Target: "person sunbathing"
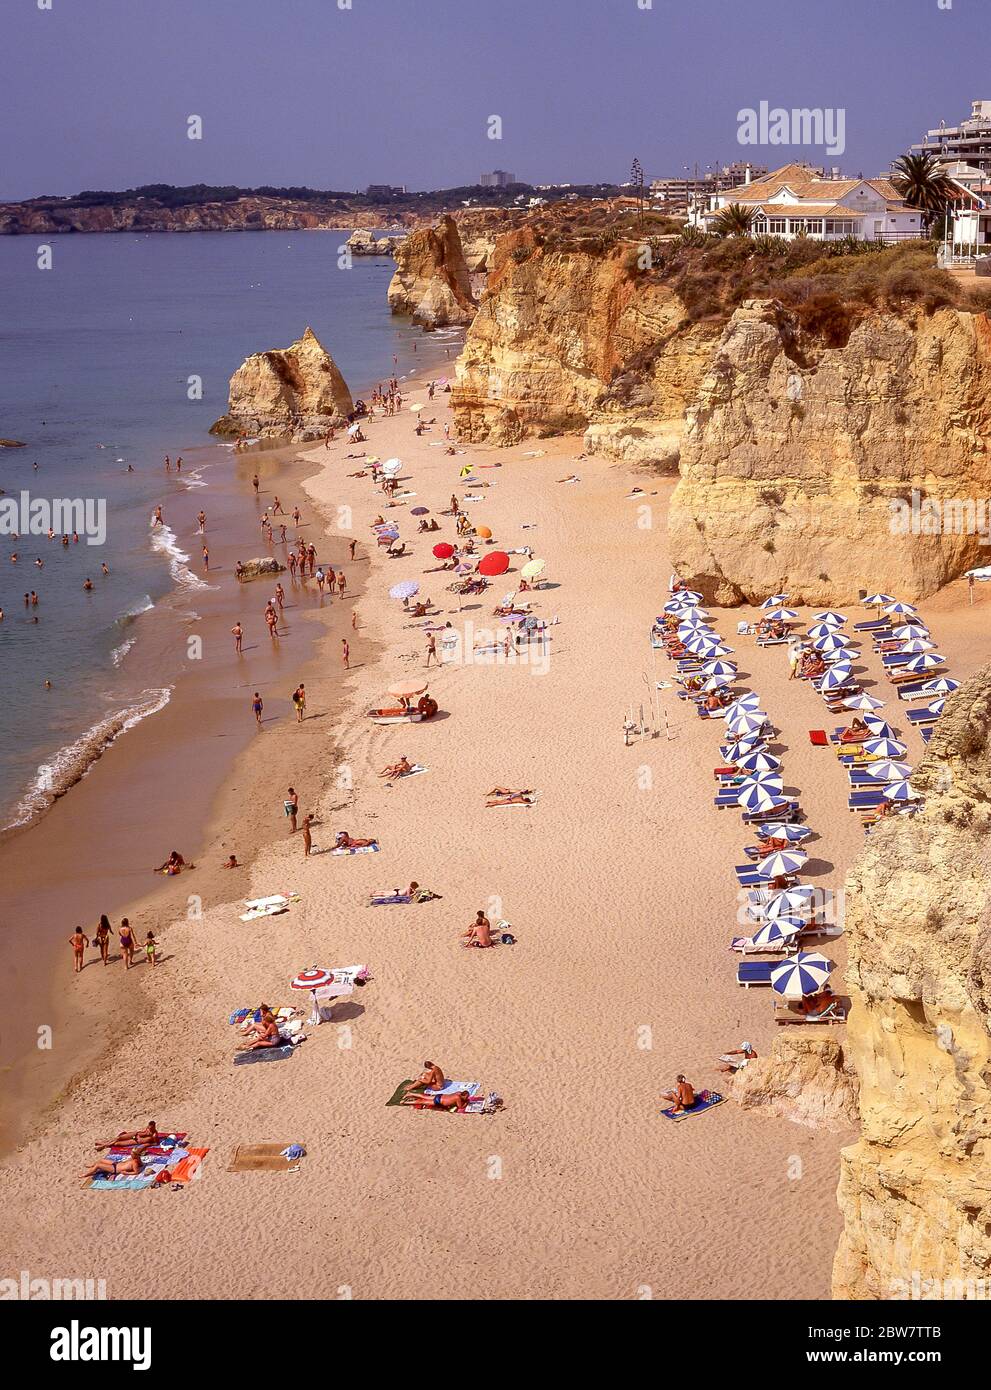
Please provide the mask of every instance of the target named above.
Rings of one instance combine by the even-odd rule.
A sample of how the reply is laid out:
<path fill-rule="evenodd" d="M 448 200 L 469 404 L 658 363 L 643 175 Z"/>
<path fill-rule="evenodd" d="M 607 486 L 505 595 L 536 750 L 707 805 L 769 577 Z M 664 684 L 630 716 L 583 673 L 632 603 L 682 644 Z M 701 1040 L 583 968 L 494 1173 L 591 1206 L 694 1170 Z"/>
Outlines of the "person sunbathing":
<path fill-rule="evenodd" d="M 337 833 L 334 847 L 338 849 L 345 848 L 351 849 L 358 848 L 369 847 L 378 843 L 374 838 L 368 839 L 359 839 L 353 838 L 347 831 L 341 831 Z"/>
<path fill-rule="evenodd" d="M 424 1061 L 424 1071 L 421 1075 L 409 1083 L 406 1089 L 405 1096 L 417 1090 L 421 1092 L 426 1089 L 439 1090 L 445 1086 L 446 1082 L 442 1069 L 436 1064 L 431 1061 Z"/>
<path fill-rule="evenodd" d="M 478 910 L 475 921 L 461 934 L 462 944 L 466 946 L 489 947 L 494 945 L 491 935 L 491 924 L 483 910 Z"/>
<path fill-rule="evenodd" d="M 461 1113 L 466 1110 L 471 1098 L 470 1094 L 466 1089 L 452 1094 L 427 1096 L 420 1094 L 406 1094 L 401 1100 L 400 1104 L 419 1109 L 456 1110 Z"/>
<path fill-rule="evenodd" d="M 148 1146 L 147 1144 L 135 1146 L 128 1157 L 115 1160 L 104 1158 L 99 1159 L 79 1177 L 83 1178 L 130 1176 L 140 1176 L 144 1166 L 143 1156 Z"/>
<path fill-rule="evenodd" d="M 820 991 L 815 994 L 804 997 L 798 1004 L 798 1012 L 807 1017 L 814 1017 L 819 1016 L 828 1011 L 836 1001 L 836 997 L 830 986 L 826 985 Z"/>
<path fill-rule="evenodd" d="M 97 1150 L 116 1147 L 120 1145 L 142 1144 L 149 1145 L 158 1143 L 161 1137 L 154 1120 L 149 1120 L 144 1128 L 138 1131 L 130 1132 L 121 1132 L 114 1140 L 106 1141 L 99 1141 L 94 1145 Z"/>
<path fill-rule="evenodd" d="M 244 1032 L 245 1037 L 257 1039 L 272 1035 L 269 1031 L 269 1024 L 275 1024 L 277 1029 L 277 1021 L 271 1007 L 263 1002 L 259 1007 L 260 1019 L 252 1022 L 245 1027 Z"/>
<path fill-rule="evenodd" d="M 734 1073 L 745 1068 L 749 1061 L 757 1057 L 756 1051 L 748 1041 L 744 1041 L 738 1049 L 730 1049 L 721 1059 L 717 1070 L 727 1073 Z M 738 1057 L 740 1060 L 730 1060 Z"/>
<path fill-rule="evenodd" d="M 825 673 L 826 669 L 826 664 L 822 657 L 817 655 L 806 662 L 803 671 L 805 677 L 810 679 L 817 678 Z"/>
<path fill-rule="evenodd" d="M 488 805 L 494 805 L 531 804 L 537 793 L 531 789 L 514 790 L 499 788 L 488 793 Z"/>
<path fill-rule="evenodd" d="M 413 617 L 423 617 L 428 615 L 428 611 L 432 606 L 432 601 L 428 598 L 417 602 L 412 610 Z"/>
<path fill-rule="evenodd" d="M 238 862 L 235 854 L 232 853 L 225 862 L 222 867 L 228 869 L 232 869 L 241 867 Z"/>
<path fill-rule="evenodd" d="M 164 864 L 155 868 L 155 872 L 173 875 L 180 873 L 183 868 L 187 868 L 191 869 L 195 867 L 192 863 L 187 863 L 179 851 L 173 849 Z"/>
<path fill-rule="evenodd" d="M 392 780 L 405 775 L 411 772 L 413 767 L 405 755 L 402 755 L 399 761 L 392 765 L 388 766 L 378 775 L 386 777 Z"/>
<path fill-rule="evenodd" d="M 760 841 L 757 846 L 758 855 L 763 858 L 772 853 L 786 850 L 789 844 L 788 840 L 778 837 L 773 837 Z"/>
<path fill-rule="evenodd" d="M 671 1109 L 676 1113 L 682 1113 L 694 1106 L 696 1099 L 695 1091 L 684 1075 L 679 1074 L 676 1079 L 676 1084 L 673 1090 L 662 1094 L 661 1100 L 669 1100 Z"/>
<path fill-rule="evenodd" d="M 855 717 L 852 722 L 849 728 L 843 730 L 840 735 L 840 742 L 858 742 L 862 741 L 867 737 L 869 732 L 867 726 L 859 717 Z"/>
<path fill-rule="evenodd" d="M 274 1015 L 269 1010 L 263 1017 L 261 1021 L 251 1025 L 245 1034 L 254 1032 L 255 1036 L 253 1040 L 236 1051 L 243 1052 L 279 1046 L 282 1041 Z"/>

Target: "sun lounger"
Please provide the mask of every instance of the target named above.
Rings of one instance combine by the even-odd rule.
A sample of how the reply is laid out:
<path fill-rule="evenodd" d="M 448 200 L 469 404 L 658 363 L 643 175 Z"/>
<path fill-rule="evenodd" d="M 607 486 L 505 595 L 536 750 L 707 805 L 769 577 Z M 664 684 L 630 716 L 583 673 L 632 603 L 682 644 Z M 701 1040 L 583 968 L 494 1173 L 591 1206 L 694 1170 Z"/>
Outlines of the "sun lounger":
<path fill-rule="evenodd" d="M 774 1007 L 774 1021 L 778 1024 L 838 1024 L 846 1022 L 846 1009 L 838 1002 L 834 1002 L 820 1014 L 808 1015 L 802 1013 L 785 1003 L 776 1001 Z"/>
<path fill-rule="evenodd" d="M 929 741 L 934 731 L 934 725 L 930 724 L 928 725 L 920 726 L 920 733 L 924 743 L 928 744 Z"/>
<path fill-rule="evenodd" d="M 771 971 L 776 967 L 776 963 L 772 961 L 740 961 L 737 967 L 736 982 L 745 988 L 771 986 Z"/>
<path fill-rule="evenodd" d="M 935 723 L 939 717 L 939 713 L 933 711 L 929 705 L 906 711 L 905 717 L 909 723 L 915 725 Z M 918 698 L 918 695 L 911 697 L 907 696 L 904 698 Z"/>
<path fill-rule="evenodd" d="M 857 623 L 853 625 L 855 631 L 875 632 L 885 629 L 890 630 L 891 625 L 888 618 L 879 618 Z"/>
<path fill-rule="evenodd" d="M 798 801 L 785 801 L 763 811 L 743 813 L 742 820 L 744 824 L 758 824 L 767 820 L 788 822 L 799 819 L 800 806 Z"/>
<path fill-rule="evenodd" d="M 848 799 L 848 810 L 853 811 L 870 810 L 876 808 L 885 802 L 886 798 L 882 794 L 881 786 L 874 790 L 867 789 L 854 791 Z"/>

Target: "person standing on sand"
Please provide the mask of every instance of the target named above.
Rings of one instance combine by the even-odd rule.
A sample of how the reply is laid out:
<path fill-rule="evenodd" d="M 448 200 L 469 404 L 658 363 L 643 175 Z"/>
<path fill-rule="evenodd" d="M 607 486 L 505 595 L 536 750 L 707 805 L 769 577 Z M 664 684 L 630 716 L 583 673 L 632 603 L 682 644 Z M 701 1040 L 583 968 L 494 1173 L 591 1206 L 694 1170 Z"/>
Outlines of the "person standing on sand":
<path fill-rule="evenodd" d="M 302 825 L 302 829 L 304 849 L 304 857 L 310 857 L 312 844 L 312 841 L 310 828 L 314 818 L 311 814 L 307 814 L 304 818 Z"/>
<path fill-rule="evenodd" d="M 290 834 L 295 833 L 297 829 L 297 821 L 299 800 L 298 795 L 294 788 L 290 786 L 287 791 L 287 795 L 284 801 L 284 807 L 285 813 L 290 822 Z"/>
<path fill-rule="evenodd" d="M 252 709 L 259 729 L 262 724 L 263 702 L 259 692 L 255 691 L 252 703 Z"/>
<path fill-rule="evenodd" d="M 236 654 L 241 654 L 242 650 L 243 629 L 239 620 L 231 630 L 234 640 L 234 648 Z"/>
<path fill-rule="evenodd" d="M 166 455 L 164 460 L 165 470 L 167 473 L 171 473 L 171 467 L 170 456 Z"/>
<path fill-rule="evenodd" d="M 280 610 L 284 610 L 285 602 L 285 591 L 280 581 L 276 586 L 275 597 L 277 603 Z"/>
<path fill-rule="evenodd" d="M 301 520 L 301 513 L 298 505 L 295 505 L 292 512 L 292 519 L 295 526 L 298 527 Z"/>
<path fill-rule="evenodd" d="M 353 631 L 357 629 L 358 621 L 358 611 L 356 608 L 352 610 L 352 618 L 351 623 Z"/>
<path fill-rule="evenodd" d="M 209 554 L 208 549 L 205 544 L 202 548 L 203 566 L 205 571 L 209 571 Z"/>
<path fill-rule="evenodd" d="M 346 577 L 344 571 L 342 570 L 337 573 L 337 580 L 339 595 L 342 600 L 345 598 L 346 586 Z"/>
<path fill-rule="evenodd" d="M 350 649 L 346 638 L 342 638 L 342 660 L 345 671 L 350 669 L 349 662 Z"/>
<path fill-rule="evenodd" d="M 296 714 L 296 719 L 298 723 L 303 723 L 306 702 L 305 689 L 301 683 L 294 691 L 291 698 Z"/>
<path fill-rule="evenodd" d="M 201 535 L 205 534 L 205 529 L 206 515 L 202 508 L 198 513 L 197 519 L 198 523 L 198 530 Z"/>
<path fill-rule="evenodd" d="M 132 963 L 135 946 L 135 942 L 129 919 L 125 917 L 121 921 L 119 932 L 119 942 L 126 969 L 130 969 Z"/>
<path fill-rule="evenodd" d="M 354 562 L 357 542 L 356 538 L 352 538 L 349 543 L 349 559 Z"/>
<path fill-rule="evenodd" d="M 89 939 L 78 926 L 68 940 L 73 947 L 74 967 L 74 973 L 80 973 L 83 968 L 83 950 L 90 945 Z"/>
<path fill-rule="evenodd" d="M 157 944 L 153 932 L 149 930 L 144 943 L 144 948 L 146 956 L 146 962 L 153 967 L 157 964 Z"/>
<path fill-rule="evenodd" d="M 291 577 L 291 582 L 295 581 L 297 565 L 297 557 L 295 551 L 290 551 L 288 557 L 288 561 Z"/>
<path fill-rule="evenodd" d="M 95 935 L 95 943 L 99 948 L 102 961 L 105 967 L 108 965 L 109 945 L 109 939 L 114 934 L 107 915 L 102 913 Z"/>
<path fill-rule="evenodd" d="M 257 496 L 259 492 L 260 481 L 258 476 L 259 475 L 255 474 L 252 479 L 252 484 L 254 492 Z"/>
<path fill-rule="evenodd" d="M 431 633 L 428 638 L 428 642 L 426 652 L 426 667 L 429 668 L 431 661 L 432 657 L 438 666 L 439 660 L 437 654 L 435 634 Z"/>

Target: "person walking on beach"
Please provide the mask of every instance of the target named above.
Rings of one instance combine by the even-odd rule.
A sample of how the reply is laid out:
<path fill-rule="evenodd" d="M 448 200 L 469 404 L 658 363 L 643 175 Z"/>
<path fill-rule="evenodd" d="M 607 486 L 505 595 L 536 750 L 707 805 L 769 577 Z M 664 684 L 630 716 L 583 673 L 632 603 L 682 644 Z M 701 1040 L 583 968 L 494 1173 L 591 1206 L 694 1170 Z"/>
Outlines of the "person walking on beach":
<path fill-rule="evenodd" d="M 273 515 L 280 513 L 285 515 L 285 513 L 278 495 L 275 495 L 272 511 Z"/>
<path fill-rule="evenodd" d="M 297 829 L 297 821 L 299 801 L 298 795 L 295 789 L 291 785 L 288 789 L 284 804 L 285 813 L 290 822 L 290 834 L 295 833 Z"/>
<path fill-rule="evenodd" d="M 304 717 L 306 703 L 305 688 L 301 683 L 294 691 L 291 698 L 296 714 L 296 721 L 302 724 Z"/>
<path fill-rule="evenodd" d="M 265 619 L 273 642 L 277 639 L 278 635 L 277 627 L 278 619 L 276 611 L 270 600 L 265 612 Z"/>
<path fill-rule="evenodd" d="M 95 935 L 95 943 L 99 949 L 104 966 L 108 966 L 109 946 L 110 937 L 114 934 L 107 915 L 102 913 Z"/>
<path fill-rule="evenodd" d="M 357 630 L 358 620 L 358 611 L 356 608 L 352 610 L 352 616 L 351 625 L 353 630 Z"/>
<path fill-rule="evenodd" d="M 239 620 L 231 630 L 234 640 L 234 648 L 236 654 L 241 654 L 242 650 L 243 629 Z"/>
<path fill-rule="evenodd" d="M 258 476 L 259 475 L 255 474 L 252 479 L 252 484 L 255 495 L 257 496 L 259 492 L 260 481 Z"/>
<path fill-rule="evenodd" d="M 355 558 L 356 547 L 357 543 L 356 538 L 352 538 L 349 543 L 349 559 L 353 562 Z"/>
<path fill-rule="evenodd" d="M 178 456 L 176 460 L 175 466 L 177 474 L 181 474 L 182 463 L 183 461 L 181 456 Z"/>
<path fill-rule="evenodd" d="M 203 566 L 205 571 L 209 571 L 209 554 L 207 546 L 205 544 L 202 548 Z"/>
<path fill-rule="evenodd" d="M 69 939 L 73 949 L 74 965 L 74 973 L 80 973 L 83 968 L 83 951 L 91 943 L 80 927 L 76 927 Z"/>
<path fill-rule="evenodd" d="M 155 508 L 153 519 L 153 526 L 164 526 L 164 520 L 162 507 L 160 505 Z"/>
<path fill-rule="evenodd" d="M 439 664 L 439 659 L 437 655 L 436 642 L 436 638 L 435 634 L 431 633 L 428 638 L 426 653 L 426 667 L 429 668 L 431 661 L 432 657 L 438 666 Z"/>
<path fill-rule="evenodd" d="M 284 611 L 285 601 L 285 591 L 280 581 L 276 586 L 275 597 L 279 609 Z"/>
<path fill-rule="evenodd" d="M 302 825 L 302 830 L 304 850 L 304 857 L 310 857 L 312 845 L 312 840 L 310 828 L 314 818 L 311 814 L 307 814 L 304 818 Z"/>
<path fill-rule="evenodd" d="M 318 567 L 315 575 L 319 592 L 322 597 L 325 581 L 325 575 L 322 567 Z"/>
<path fill-rule="evenodd" d="M 130 926 L 129 919 L 125 917 L 121 921 L 119 932 L 119 942 L 126 969 L 130 969 L 132 963 L 135 946 L 135 940 Z"/>
<path fill-rule="evenodd" d="M 165 470 L 168 473 L 172 472 L 171 471 L 170 455 L 166 455 L 164 460 Z"/>
<path fill-rule="evenodd" d="M 297 557 L 295 551 L 290 551 L 288 557 L 288 561 L 291 577 L 291 581 L 295 581 L 297 565 Z"/>
<path fill-rule="evenodd" d="M 157 944 L 153 932 L 149 930 L 144 943 L 144 947 L 147 963 L 154 967 L 157 963 Z"/>
<path fill-rule="evenodd" d="M 294 507 L 292 513 L 292 519 L 295 526 L 298 527 L 301 520 L 301 513 L 297 503 Z"/>
<path fill-rule="evenodd" d="M 201 535 L 205 534 L 205 528 L 206 516 L 205 512 L 201 509 L 198 514 L 197 518 L 198 522 L 198 530 Z"/>
<path fill-rule="evenodd" d="M 344 571 L 342 570 L 337 573 L 337 580 L 339 595 L 342 600 L 345 598 L 346 584 L 346 577 Z"/>
<path fill-rule="evenodd" d="M 262 724 L 263 702 L 259 692 L 255 691 L 252 703 L 252 709 L 259 729 Z"/>
<path fill-rule="evenodd" d="M 342 660 L 344 669 L 349 670 L 349 658 L 350 652 L 349 645 L 346 638 L 342 638 Z"/>

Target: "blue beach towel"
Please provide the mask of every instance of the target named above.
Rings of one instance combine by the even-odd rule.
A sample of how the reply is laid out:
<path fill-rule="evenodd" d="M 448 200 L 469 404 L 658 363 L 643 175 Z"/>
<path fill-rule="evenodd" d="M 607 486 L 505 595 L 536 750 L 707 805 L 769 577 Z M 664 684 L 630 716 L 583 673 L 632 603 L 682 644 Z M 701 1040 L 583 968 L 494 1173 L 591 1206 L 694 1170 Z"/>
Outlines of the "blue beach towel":
<path fill-rule="evenodd" d="M 698 1096 L 695 1103 L 690 1109 L 678 1112 L 671 1108 L 661 1110 L 661 1115 L 676 1122 L 701 1114 L 722 1103 L 726 1098 L 719 1093 L 710 1091 Z"/>

